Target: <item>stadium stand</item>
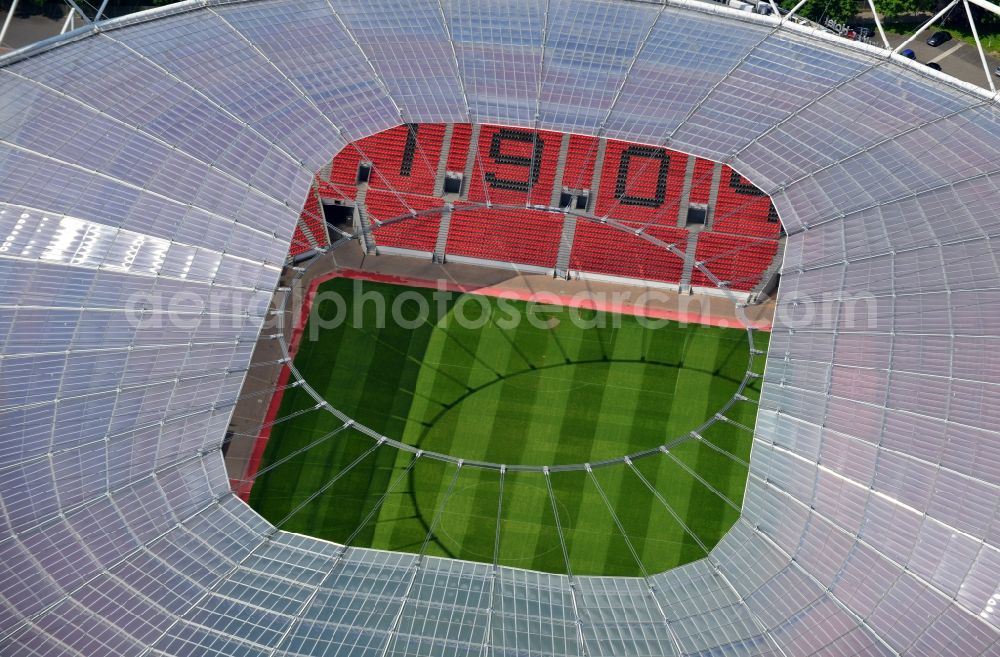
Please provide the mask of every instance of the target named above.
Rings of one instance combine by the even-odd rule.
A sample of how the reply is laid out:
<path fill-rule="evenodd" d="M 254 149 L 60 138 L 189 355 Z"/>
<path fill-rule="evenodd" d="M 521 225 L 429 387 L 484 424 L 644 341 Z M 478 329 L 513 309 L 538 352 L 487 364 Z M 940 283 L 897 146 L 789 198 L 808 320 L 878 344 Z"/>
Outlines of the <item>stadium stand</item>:
<path fill-rule="evenodd" d="M 337 153 L 333 159 L 331 169 L 330 182 L 339 188 L 355 188 L 357 182 L 358 165 L 361 160 L 361 154 L 356 149 L 349 147 L 345 147 Z"/>
<path fill-rule="evenodd" d="M 777 239 L 780 229 L 780 224 L 774 214 L 770 198 L 751 183 L 727 166 L 724 166 L 720 181 L 712 229 L 717 232 Z"/>
<path fill-rule="evenodd" d="M 562 181 L 563 186 L 573 189 L 587 189 L 590 185 L 598 148 L 598 139 L 593 137 L 571 134 Z"/>
<path fill-rule="evenodd" d="M 309 196 L 309 202 L 300 216 L 300 225 L 303 225 L 305 230 L 311 235 L 318 246 L 323 247 L 330 245 L 329 238 L 321 205 L 321 198 L 314 187 Z"/>
<path fill-rule="evenodd" d="M 555 265 L 562 223 L 560 215 L 534 210 L 495 210 L 477 207 L 481 204 L 549 204 L 559 158 L 560 133 L 484 125 L 480 127 L 472 178 L 466 182 L 469 202 L 457 202 L 446 241 L 445 254 L 550 267 Z M 357 199 L 359 149 L 374 166 L 369 179 L 364 211 L 371 222 L 444 206 L 442 199 L 432 196 L 447 125 L 441 124 L 401 125 L 358 141 L 358 149 L 347 147 L 332 160 L 330 182 L 317 178 L 318 198 Z M 686 250 L 689 232 L 675 227 L 690 156 L 676 151 L 617 140 L 608 140 L 592 214 L 610 217 Z M 719 183 L 712 226 L 698 235 L 697 254 L 720 279 L 731 281 L 732 290 L 751 291 L 774 260 L 780 227 L 769 197 L 726 165 Z M 676 283 L 686 283 L 682 259 L 651 245 L 647 240 L 581 219 L 573 236 L 569 260 L 569 270 Z M 441 224 L 439 212 L 377 229 L 374 240 L 379 245 L 433 253 Z M 580 191 L 590 187 L 599 150 L 599 138 L 571 133 L 561 178 L 563 187 Z M 290 255 L 308 252 L 312 242 L 327 244 L 315 193 L 299 221 L 312 237 L 296 234 Z M 472 124 L 454 124 L 444 170 L 465 173 L 473 131 Z M 695 159 L 688 201 L 696 205 L 711 202 L 714 161 Z M 715 286 L 703 272 L 694 270 L 690 283 L 697 286 Z"/>
<path fill-rule="evenodd" d="M 440 224 L 440 213 L 436 212 L 410 219 L 385 225 L 375 229 L 375 242 L 380 245 L 422 251 L 433 252 Z M 411 209 L 417 212 L 443 207 L 443 201 L 434 197 L 402 194 L 397 194 L 387 190 L 370 189 L 365 199 L 366 213 L 373 225 L 378 220 L 384 221 L 409 214 Z"/>
<path fill-rule="evenodd" d="M 471 124 L 466 123 L 462 124 L 454 124 L 453 129 L 450 148 L 447 161 L 447 171 L 464 172 L 465 168 L 467 155 L 471 142 L 471 138 L 472 128 Z"/>
<path fill-rule="evenodd" d="M 601 182 L 594 213 L 599 216 L 607 216 L 624 221 L 661 223 L 669 225 L 675 224 L 683 186 L 687 158 L 685 154 L 658 147 L 640 145 L 616 140 L 608 140 L 601 177 Z"/>
<path fill-rule="evenodd" d="M 303 230 L 301 222 L 299 222 L 293 235 L 289 250 L 289 257 L 294 259 L 313 250 L 314 247 L 310 244 Z"/>
<path fill-rule="evenodd" d="M 696 260 L 704 263 L 709 270 L 722 281 L 727 282 L 730 289 L 741 291 L 750 291 L 755 287 L 771 263 L 777 251 L 778 241 L 752 238 L 713 232 L 703 232 L 698 237 L 696 253 Z M 715 287 L 714 281 L 696 267 L 692 273 L 692 285 L 700 286 Z"/>
<path fill-rule="evenodd" d="M 331 199 L 354 200 L 357 194 L 357 187 L 353 184 L 341 184 L 323 180 L 321 178 L 317 178 L 314 184 L 321 198 L 326 199 Z"/>
<path fill-rule="evenodd" d="M 474 208 L 464 203 L 457 203 L 452 214 L 446 249 L 447 254 L 546 267 L 555 266 L 563 223 L 562 214 L 525 209 L 494 211 L 480 206 Z"/>
<path fill-rule="evenodd" d="M 616 228 L 591 221 L 579 220 L 577 224 L 575 238 L 570 258 L 570 269 L 608 275 L 676 283 L 680 282 L 683 269 L 683 260 L 676 255 L 638 236 L 625 233 Z M 689 231 L 671 227 L 652 225 L 645 229 L 646 233 L 675 246 L 680 250 L 685 251 Z"/>
<path fill-rule="evenodd" d="M 399 126 L 362 140 L 360 145 L 366 156 L 372 161 L 375 170 L 372 174 L 370 184 L 374 188 L 391 188 L 404 193 L 431 195 L 445 130 L 444 124 L 428 124 Z"/>
<path fill-rule="evenodd" d="M 478 143 L 478 152 L 473 169 L 472 180 L 468 181 L 470 201 L 510 204 L 548 204 L 551 196 L 558 161 L 561 133 L 508 128 L 501 126 L 481 126 Z"/>
<path fill-rule="evenodd" d="M 329 245 L 328 235 L 324 223 L 319 197 L 315 185 L 309 193 L 294 232 L 289 251 L 289 255 L 294 258 L 307 253 L 317 247 L 324 247 Z"/>
<path fill-rule="evenodd" d="M 396 189 L 401 192 L 431 194 L 445 129 L 445 124 L 426 123 L 401 125 L 356 141 L 354 145 L 342 149 L 333 160 L 330 181 L 338 186 L 353 187 L 358 183 L 358 168 L 362 161 L 372 162 L 373 168 L 369 182 L 372 187 Z"/>
<path fill-rule="evenodd" d="M 714 165 L 712 161 L 699 158 L 696 159 L 689 198 L 689 203 L 702 204 L 707 204 L 710 199 L 712 176 Z"/>

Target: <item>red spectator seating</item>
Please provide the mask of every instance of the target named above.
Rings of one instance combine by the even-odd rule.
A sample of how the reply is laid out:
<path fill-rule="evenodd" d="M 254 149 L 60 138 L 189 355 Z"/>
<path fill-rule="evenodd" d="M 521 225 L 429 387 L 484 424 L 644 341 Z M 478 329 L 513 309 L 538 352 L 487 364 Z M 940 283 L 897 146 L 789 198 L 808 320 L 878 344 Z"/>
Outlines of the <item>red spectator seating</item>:
<path fill-rule="evenodd" d="M 477 145 L 471 143 L 472 125 L 454 124 L 446 164 L 447 170 L 464 172 L 470 148 L 478 149 L 471 178 L 465 181 L 470 202 L 458 203 L 453 213 L 446 250 L 450 254 L 554 268 L 563 223 L 561 214 L 529 209 L 487 209 L 477 206 L 487 200 L 498 205 L 549 204 L 552 195 L 562 134 L 491 125 L 481 126 Z M 304 208 L 291 247 L 292 255 L 309 251 L 314 241 L 322 247 L 329 243 L 319 199 L 356 199 L 358 164 L 364 159 L 374 164 L 366 200 L 366 215 L 374 222 L 443 206 L 443 200 L 431 196 L 447 126 L 440 123 L 399 126 L 363 139 L 341 151 L 333 160 L 330 181 L 318 180 Z M 597 216 L 607 215 L 685 250 L 689 233 L 675 226 L 689 155 L 658 147 L 608 139 L 600 184 L 592 210 Z M 711 229 L 698 235 L 697 257 L 734 290 L 751 290 L 771 264 L 776 250 L 780 226 L 769 197 L 727 166 L 723 166 Z M 586 220 L 579 220 L 569 265 L 572 270 L 679 283 L 683 270 L 682 259 L 640 237 Z M 376 244 L 433 252 L 440 228 L 440 212 L 379 227 L 375 232 Z M 561 185 L 577 190 L 590 188 L 599 142 L 597 137 L 570 134 Z M 698 159 L 694 162 L 689 201 L 696 204 L 709 203 L 714 162 Z M 693 285 L 714 286 L 712 280 L 696 268 L 692 275 Z M 542 146 L 535 182 L 529 185 L 539 142 Z M 623 153 L 629 161 L 627 171 L 622 170 Z"/>
<path fill-rule="evenodd" d="M 446 249 L 448 254 L 547 267 L 555 267 L 563 224 L 563 214 L 535 210 L 519 209 L 488 210 L 482 207 L 473 208 L 459 202 L 452 213 Z"/>
<path fill-rule="evenodd" d="M 448 157 L 446 166 L 448 171 L 464 172 L 469 148 L 471 141 L 472 125 L 467 124 L 454 124 Z"/>
<path fill-rule="evenodd" d="M 689 197 L 689 203 L 700 204 L 708 204 L 710 197 L 711 183 L 714 166 L 714 162 L 705 159 L 697 158 L 695 163 Z"/>
<path fill-rule="evenodd" d="M 301 213 L 290 245 L 289 254 L 293 257 L 303 254 L 314 248 L 313 242 L 321 248 L 330 245 L 324 219 L 320 205 L 320 200 L 316 188 L 312 187 L 309 191 L 305 204 Z M 313 237 L 312 241 L 307 237 L 306 231 Z"/>
<path fill-rule="evenodd" d="M 712 231 L 776 239 L 781 228 L 776 215 L 772 213 L 771 199 L 751 183 L 727 166 L 723 166 L 712 226 Z"/>
<path fill-rule="evenodd" d="M 386 246 L 430 252 L 434 251 L 440 225 L 440 212 L 433 212 L 375 228 L 373 233 L 376 244 L 380 246 Z M 378 220 L 384 221 L 404 215 L 409 215 L 411 209 L 418 212 L 443 207 L 443 200 L 433 197 L 402 194 L 398 195 L 390 191 L 371 189 L 367 192 L 365 205 L 367 215 L 373 225 Z"/>
<path fill-rule="evenodd" d="M 373 166 L 369 181 L 370 187 L 389 188 L 408 193 L 432 194 L 445 128 L 444 124 L 401 125 L 356 141 L 354 145 L 346 147 L 334 158 L 330 181 L 339 186 L 352 186 L 356 184 L 359 163 L 363 160 L 371 162 Z"/>
<path fill-rule="evenodd" d="M 754 288 L 770 265 L 777 250 L 778 241 L 751 238 L 712 232 L 703 232 L 698 237 L 696 252 L 696 260 L 704 263 L 705 267 L 721 280 L 727 283 L 730 289 L 741 291 L 748 291 Z M 696 267 L 692 273 L 692 285 L 699 286 L 713 287 L 717 286 L 706 274 Z"/>
<path fill-rule="evenodd" d="M 687 155 L 658 147 L 646 146 L 608 139 L 597 200 L 594 213 L 599 216 L 608 216 L 619 220 L 646 223 L 652 222 L 675 226 L 683 186 L 687 159 Z M 631 152 L 627 169 L 623 157 L 627 150 Z M 666 165 L 666 177 L 661 184 L 662 169 Z M 629 199 L 645 199 L 645 203 L 634 201 L 629 203 Z"/>
<path fill-rule="evenodd" d="M 354 189 L 357 183 L 358 165 L 362 157 L 360 152 L 352 146 L 349 145 L 340 150 L 333 159 L 331 169 L 330 182 L 339 188 L 348 189 L 346 188 Z"/>
<path fill-rule="evenodd" d="M 593 137 L 571 134 L 561 186 L 573 189 L 589 189 L 592 179 L 594 166 L 598 148 L 598 139 Z"/>
<path fill-rule="evenodd" d="M 356 199 L 357 189 L 354 185 L 343 185 L 333 183 L 317 178 L 315 185 L 322 199 L 333 199 L 352 200 Z"/>
<path fill-rule="evenodd" d="M 519 128 L 490 125 L 483 125 L 480 131 L 477 154 L 473 169 L 472 179 L 467 182 L 469 190 L 468 199 L 472 201 L 520 205 L 535 204 L 549 205 L 557 166 L 561 142 L 561 133 L 545 131 L 536 132 Z M 495 156 L 518 158 L 526 164 L 498 162 Z M 533 185 L 529 185 L 533 165 L 537 173 L 537 177 Z M 539 160 L 532 159 L 537 148 L 542 152 Z"/>
<path fill-rule="evenodd" d="M 662 247 L 636 235 L 625 232 L 617 228 L 587 220 L 579 219 L 577 225 L 570 260 L 570 269 L 579 271 L 668 282 L 680 282 L 683 269 L 683 260 L 675 254 Z M 646 228 L 644 232 L 669 244 L 674 244 L 681 252 L 685 251 L 688 233 L 685 229 L 654 225 Z"/>
<path fill-rule="evenodd" d="M 293 258 L 308 252 L 314 248 L 309 242 L 305 235 L 301 222 L 299 222 L 296 227 L 289 249 L 289 256 L 293 257 Z"/>
<path fill-rule="evenodd" d="M 321 208 L 321 204 L 319 196 L 314 187 L 310 192 L 310 197 L 300 216 L 300 224 L 304 224 L 305 229 L 312 235 L 316 243 L 321 247 L 328 246 L 330 243 L 324 215 Z"/>

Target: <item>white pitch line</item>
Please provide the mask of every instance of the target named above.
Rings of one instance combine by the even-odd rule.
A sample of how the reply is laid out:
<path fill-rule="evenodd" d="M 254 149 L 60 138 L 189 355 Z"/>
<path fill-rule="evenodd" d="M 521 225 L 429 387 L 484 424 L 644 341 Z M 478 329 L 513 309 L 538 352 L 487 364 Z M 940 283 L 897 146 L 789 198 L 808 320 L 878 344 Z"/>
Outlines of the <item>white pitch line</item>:
<path fill-rule="evenodd" d="M 948 50 L 942 53 L 936 57 L 928 61 L 927 63 L 936 63 L 944 59 L 962 47 L 963 43 L 959 42 L 952 47 Z"/>

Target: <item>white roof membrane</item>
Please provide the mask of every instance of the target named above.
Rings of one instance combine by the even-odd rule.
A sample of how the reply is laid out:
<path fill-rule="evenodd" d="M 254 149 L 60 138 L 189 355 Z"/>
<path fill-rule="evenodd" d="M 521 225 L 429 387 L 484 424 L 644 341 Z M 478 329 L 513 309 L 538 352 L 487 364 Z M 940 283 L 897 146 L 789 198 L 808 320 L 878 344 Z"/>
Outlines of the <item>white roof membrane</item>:
<path fill-rule="evenodd" d="M 1000 114 L 994 99 L 877 51 L 711 5 L 590 0 L 267 1 L 188 3 L 108 23 L 0 60 L 0 653 L 7 655 L 830 655 L 1000 655 L 1000 435 L 998 259 Z M 405 121 L 493 123 L 582 133 L 663 145 L 728 163 L 772 195 L 788 233 L 778 322 L 773 332 L 742 518 L 708 558 L 648 579 L 576 578 L 335 545 L 274 530 L 231 493 L 219 450 L 313 173 L 345 144 Z M 129 314 L 156 294 L 188 298 L 183 327 Z"/>

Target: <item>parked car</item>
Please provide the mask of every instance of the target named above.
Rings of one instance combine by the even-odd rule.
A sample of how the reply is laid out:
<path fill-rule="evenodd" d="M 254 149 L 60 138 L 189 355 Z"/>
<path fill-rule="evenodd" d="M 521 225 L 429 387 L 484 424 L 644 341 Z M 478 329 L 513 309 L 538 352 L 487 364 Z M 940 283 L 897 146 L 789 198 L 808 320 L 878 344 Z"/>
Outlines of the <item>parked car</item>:
<path fill-rule="evenodd" d="M 940 65 L 935 62 L 929 62 L 925 64 L 927 65 L 926 66 L 937 71 L 941 71 L 942 70 Z"/>
<path fill-rule="evenodd" d="M 1000 65 L 998 65 L 994 71 L 995 75 L 1000 76 Z"/>
<path fill-rule="evenodd" d="M 927 45 L 934 47 L 940 46 L 951 39 L 952 35 L 946 31 L 938 31 L 931 35 L 926 41 Z"/>
<path fill-rule="evenodd" d="M 916 55 L 912 49 L 907 48 L 907 49 L 902 50 L 900 54 L 905 57 L 915 60 L 916 59 Z"/>

